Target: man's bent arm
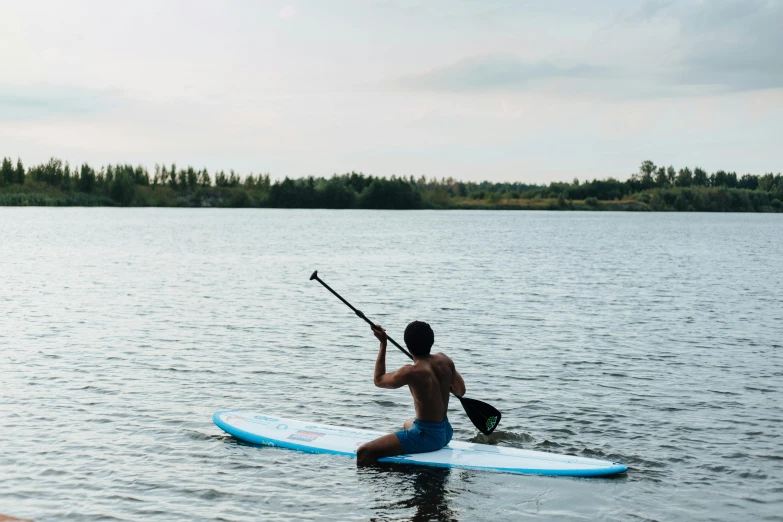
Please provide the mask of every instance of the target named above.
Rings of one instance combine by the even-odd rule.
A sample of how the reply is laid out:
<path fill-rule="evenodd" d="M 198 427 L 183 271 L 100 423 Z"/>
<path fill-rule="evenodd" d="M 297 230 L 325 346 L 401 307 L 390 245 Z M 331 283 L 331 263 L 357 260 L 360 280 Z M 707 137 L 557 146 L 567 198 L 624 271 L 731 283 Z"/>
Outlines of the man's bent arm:
<path fill-rule="evenodd" d="M 379 382 L 386 373 L 385 358 L 386 354 L 387 342 L 386 340 L 381 340 L 380 346 L 375 365 L 374 382 L 376 386 L 380 386 Z"/>
<path fill-rule="evenodd" d="M 374 382 L 377 387 L 394 389 L 399 388 L 407 384 L 410 366 L 405 366 L 394 372 L 386 373 L 386 367 L 385 360 L 387 344 L 387 337 L 385 331 L 379 324 L 372 329 L 374 334 L 380 341 L 380 346 L 378 355 L 376 360 L 374 376 Z"/>
<path fill-rule="evenodd" d="M 374 382 L 376 386 L 381 388 L 396 389 L 408 384 L 408 369 L 411 366 L 405 366 L 394 372 L 386 373 L 385 357 L 387 344 L 382 341 L 376 361 L 374 377 Z"/>
<path fill-rule="evenodd" d="M 452 392 L 456 395 L 460 397 L 464 396 L 466 392 L 466 387 L 463 379 L 452 363 L 453 376 L 451 385 L 450 387 Z"/>

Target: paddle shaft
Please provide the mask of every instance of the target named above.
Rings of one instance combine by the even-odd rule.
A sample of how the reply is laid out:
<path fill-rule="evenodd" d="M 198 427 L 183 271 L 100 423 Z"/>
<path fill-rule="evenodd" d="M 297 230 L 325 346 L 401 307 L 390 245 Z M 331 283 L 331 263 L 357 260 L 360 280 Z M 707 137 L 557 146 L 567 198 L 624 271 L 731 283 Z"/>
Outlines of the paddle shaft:
<path fill-rule="evenodd" d="M 367 318 L 363 312 L 357 309 L 341 296 L 327 284 L 317 276 L 317 271 L 312 274 L 311 278 L 316 280 L 345 304 L 359 317 L 366 321 L 374 330 L 376 326 L 372 321 Z M 402 352 L 412 360 L 414 359 L 411 353 L 410 353 L 387 334 L 387 339 Z"/>

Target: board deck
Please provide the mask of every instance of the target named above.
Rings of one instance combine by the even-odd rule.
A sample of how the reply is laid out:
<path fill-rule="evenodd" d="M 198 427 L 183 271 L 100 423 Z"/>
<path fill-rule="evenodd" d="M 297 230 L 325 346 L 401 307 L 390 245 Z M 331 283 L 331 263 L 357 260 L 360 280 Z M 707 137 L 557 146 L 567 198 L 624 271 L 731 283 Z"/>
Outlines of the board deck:
<path fill-rule="evenodd" d="M 434 452 L 405 455 L 382 458 L 380 462 L 389 462 L 439 467 L 448 467 L 512 473 L 585 477 L 607 476 L 625 472 L 627 467 L 619 463 L 581 457 L 474 443 L 451 441 L 447 446 Z M 355 457 L 357 447 L 386 433 L 382 432 L 333 426 L 282 418 L 257 412 L 224 410 L 216 412 L 213 416 L 214 424 L 237 439 L 256 444 L 319 453 L 337 454 Z"/>

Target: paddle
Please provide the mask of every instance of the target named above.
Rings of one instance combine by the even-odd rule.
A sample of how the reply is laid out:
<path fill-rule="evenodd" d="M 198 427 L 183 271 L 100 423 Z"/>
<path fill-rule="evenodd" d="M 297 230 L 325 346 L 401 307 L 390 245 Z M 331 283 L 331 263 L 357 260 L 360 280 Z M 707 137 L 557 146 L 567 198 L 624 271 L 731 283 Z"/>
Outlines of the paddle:
<path fill-rule="evenodd" d="M 454 394 L 460 401 L 466 413 L 473 424 L 483 433 L 487 435 L 491 434 L 500 422 L 501 417 L 501 413 L 491 405 L 478 400 L 462 397 Z M 364 313 L 354 307 L 327 284 L 319 278 L 316 269 L 311 276 L 309 280 L 316 280 L 345 304 L 358 316 L 368 323 L 374 330 L 375 324 L 366 317 Z M 403 347 L 387 335 L 388 340 L 413 361 L 413 356 Z"/>

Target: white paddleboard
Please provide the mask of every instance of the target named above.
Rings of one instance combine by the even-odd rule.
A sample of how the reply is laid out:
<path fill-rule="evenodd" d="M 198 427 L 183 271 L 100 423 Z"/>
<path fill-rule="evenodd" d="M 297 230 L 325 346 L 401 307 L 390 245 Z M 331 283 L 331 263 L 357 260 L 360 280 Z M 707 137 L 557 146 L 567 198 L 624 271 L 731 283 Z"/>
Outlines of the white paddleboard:
<path fill-rule="evenodd" d="M 389 462 L 440 467 L 447 467 L 516 473 L 564 476 L 591 477 L 613 475 L 627 471 L 627 466 L 618 463 L 601 460 L 497 446 L 456 441 L 451 441 L 447 446 L 434 452 L 405 455 L 382 458 L 380 462 Z M 366 442 L 386 434 L 382 432 L 333 426 L 276 417 L 257 412 L 225 410 L 216 412 L 213 416 L 214 423 L 220 428 L 238 439 L 255 444 L 319 453 L 337 454 L 355 457 L 357 448 Z"/>

